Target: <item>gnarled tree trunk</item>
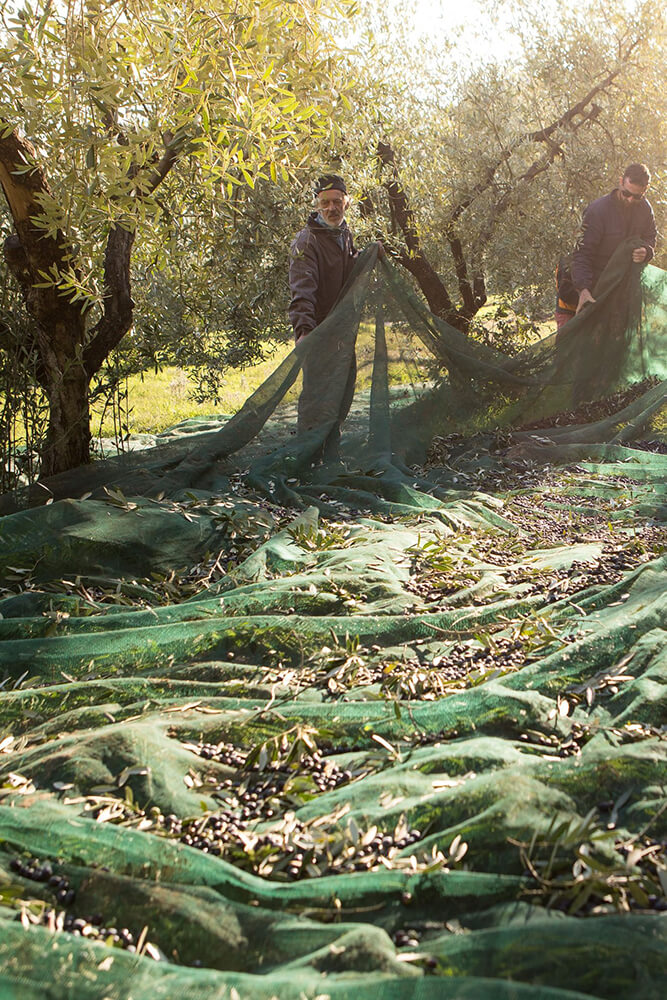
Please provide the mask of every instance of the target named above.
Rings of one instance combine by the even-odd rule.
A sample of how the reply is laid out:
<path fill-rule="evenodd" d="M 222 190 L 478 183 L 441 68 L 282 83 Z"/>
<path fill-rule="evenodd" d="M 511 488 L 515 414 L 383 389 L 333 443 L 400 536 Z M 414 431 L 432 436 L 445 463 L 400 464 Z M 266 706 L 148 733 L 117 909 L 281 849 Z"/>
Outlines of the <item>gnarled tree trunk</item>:
<path fill-rule="evenodd" d="M 64 372 L 54 356 L 54 366 L 46 366 L 46 383 L 43 387 L 49 404 L 50 417 L 40 469 L 40 479 L 87 463 L 90 459 L 90 438 L 89 380 L 81 363 L 66 364 Z"/>
<path fill-rule="evenodd" d="M 66 236 L 61 230 L 50 236 L 36 222 L 43 214 L 39 197 L 50 194 L 48 183 L 31 144 L 14 131 L 0 137 L 0 182 L 12 214 L 16 232 L 5 241 L 4 254 L 7 265 L 19 284 L 34 329 L 25 353 L 37 352 L 36 376 L 46 396 L 49 407 L 49 424 L 40 464 L 40 479 L 87 463 L 90 459 L 89 381 L 132 325 L 133 305 L 130 292 L 130 256 L 135 233 L 119 225 L 110 230 L 105 254 L 104 273 L 105 295 L 102 316 L 91 329 L 81 302 L 73 302 L 53 284 L 46 284 L 45 276 L 72 270 L 74 254 Z"/>
<path fill-rule="evenodd" d="M 73 303 L 59 293 L 54 285 L 45 286 L 45 274 L 53 274 L 53 267 L 67 269 L 68 244 L 64 233 L 49 235 L 33 221 L 43 215 L 38 197 L 50 193 L 43 173 L 36 163 L 36 155 L 32 146 L 14 131 L 0 139 L 0 181 L 13 217 L 17 234 L 5 241 L 4 255 L 9 268 L 19 283 L 27 311 L 34 325 L 31 347 L 38 349 L 37 377 L 46 395 L 50 409 L 50 421 L 41 462 L 41 475 L 47 475 L 88 462 L 90 441 L 88 398 L 89 377 L 86 373 L 83 354 L 86 324 L 80 303 Z"/>

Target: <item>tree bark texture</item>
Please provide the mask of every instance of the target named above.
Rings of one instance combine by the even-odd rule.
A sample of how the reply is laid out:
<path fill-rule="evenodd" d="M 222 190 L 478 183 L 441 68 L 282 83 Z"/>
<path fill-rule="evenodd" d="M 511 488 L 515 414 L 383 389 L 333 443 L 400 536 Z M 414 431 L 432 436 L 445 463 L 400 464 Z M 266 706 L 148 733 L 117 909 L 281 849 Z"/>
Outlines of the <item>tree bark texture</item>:
<path fill-rule="evenodd" d="M 90 461 L 90 431 L 89 386 L 91 377 L 97 372 L 110 352 L 118 345 L 132 324 L 133 306 L 130 291 L 130 260 L 134 234 L 131 228 L 117 225 L 109 231 L 104 261 L 104 297 L 101 317 L 91 329 L 81 302 L 72 302 L 53 285 L 44 288 L 45 274 L 76 268 L 66 234 L 61 231 L 49 236 L 37 223 L 43 214 L 39 197 L 52 195 L 33 146 L 13 131 L 0 137 L 0 182 L 12 215 L 16 232 L 5 241 L 4 256 L 9 269 L 18 282 L 34 331 L 25 347 L 26 356 L 36 352 L 36 376 L 47 397 L 50 415 L 40 472 L 42 479 Z"/>
<path fill-rule="evenodd" d="M 33 146 L 14 131 L 0 138 L 0 182 L 14 221 L 17 236 L 8 238 L 5 245 L 5 260 L 20 287 L 27 311 L 34 324 L 34 335 L 26 350 L 37 349 L 37 376 L 47 397 L 50 409 L 50 420 L 40 474 L 47 475 L 88 462 L 90 438 L 88 404 L 88 377 L 85 371 L 82 352 L 86 325 L 80 304 L 71 302 L 54 286 L 36 287 L 54 267 L 65 270 L 71 266 L 69 247 L 64 232 L 49 235 L 34 222 L 42 215 L 38 197 L 51 194 L 43 171 L 38 165 Z"/>

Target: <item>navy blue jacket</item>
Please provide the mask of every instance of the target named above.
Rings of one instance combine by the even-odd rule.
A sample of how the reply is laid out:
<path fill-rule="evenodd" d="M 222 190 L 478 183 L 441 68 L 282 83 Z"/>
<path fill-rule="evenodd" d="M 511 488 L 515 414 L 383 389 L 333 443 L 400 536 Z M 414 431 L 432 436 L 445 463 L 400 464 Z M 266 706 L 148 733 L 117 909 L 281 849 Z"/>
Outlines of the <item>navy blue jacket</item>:
<path fill-rule="evenodd" d="M 622 241 L 631 236 L 639 238 L 648 251 L 646 262 L 653 259 L 657 233 L 653 211 L 649 202 L 645 199 L 626 207 L 620 204 L 618 194 L 614 191 L 588 204 L 583 216 L 582 231 L 573 254 L 571 270 L 572 282 L 578 293 L 585 288 L 592 290 L 610 258 Z"/>

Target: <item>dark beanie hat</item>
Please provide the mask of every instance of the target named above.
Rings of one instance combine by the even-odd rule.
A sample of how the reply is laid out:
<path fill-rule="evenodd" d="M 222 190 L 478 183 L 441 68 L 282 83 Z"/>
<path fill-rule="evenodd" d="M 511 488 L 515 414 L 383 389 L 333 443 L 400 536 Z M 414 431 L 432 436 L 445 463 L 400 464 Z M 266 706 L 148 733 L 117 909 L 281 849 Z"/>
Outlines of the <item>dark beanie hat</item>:
<path fill-rule="evenodd" d="M 315 196 L 325 190 L 335 189 L 347 194 L 346 184 L 341 176 L 333 174 L 329 174 L 319 177 L 315 186 Z"/>

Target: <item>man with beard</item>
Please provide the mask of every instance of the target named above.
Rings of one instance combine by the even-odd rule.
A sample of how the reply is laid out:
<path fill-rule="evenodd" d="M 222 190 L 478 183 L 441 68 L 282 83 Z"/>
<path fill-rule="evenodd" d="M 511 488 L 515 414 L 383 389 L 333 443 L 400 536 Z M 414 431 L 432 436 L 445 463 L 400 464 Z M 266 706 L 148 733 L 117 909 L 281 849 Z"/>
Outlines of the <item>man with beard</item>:
<path fill-rule="evenodd" d="M 291 294 L 289 313 L 297 344 L 309 336 L 331 311 L 350 273 L 356 255 L 352 236 L 345 219 L 345 213 L 350 201 L 343 178 L 333 173 L 318 178 L 315 187 L 315 209 L 310 215 L 305 226 L 296 236 L 290 248 L 289 282 Z M 302 434 L 332 420 L 331 406 L 326 403 L 327 398 L 335 397 L 336 412 L 334 426 L 328 435 L 322 451 L 325 458 L 336 458 L 341 425 L 351 405 L 356 377 L 356 360 L 348 345 L 336 343 L 330 338 L 316 355 L 310 352 L 303 359 L 303 389 L 299 400 L 298 431 Z M 344 369 L 338 396 L 332 389 L 331 381 L 341 364 Z"/>
<path fill-rule="evenodd" d="M 570 318 L 580 312 L 587 303 L 595 301 L 592 290 L 615 250 L 626 238 L 637 237 L 643 245 L 632 251 L 632 262 L 647 263 L 653 258 L 656 240 L 656 226 L 652 208 L 645 196 L 650 180 L 650 172 L 644 164 L 631 164 L 625 170 L 616 189 L 588 205 L 584 212 L 582 231 L 568 267 L 562 260 L 558 270 L 558 299 L 556 311 L 556 322 L 559 329 Z"/>

